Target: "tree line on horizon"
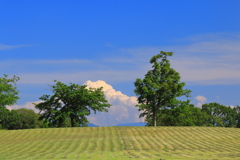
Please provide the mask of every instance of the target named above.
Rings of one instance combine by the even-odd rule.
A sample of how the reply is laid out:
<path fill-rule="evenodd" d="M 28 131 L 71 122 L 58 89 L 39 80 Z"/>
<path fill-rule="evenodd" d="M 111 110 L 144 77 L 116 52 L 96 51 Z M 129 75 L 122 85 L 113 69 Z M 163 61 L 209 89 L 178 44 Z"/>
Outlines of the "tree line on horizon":
<path fill-rule="evenodd" d="M 150 59 L 150 63 L 152 64 L 152 70 L 149 70 L 143 79 L 138 78 L 134 83 L 135 87 L 134 91 L 137 97 L 138 104 L 136 105 L 139 111 L 143 111 L 138 118 L 145 117 L 146 126 L 199 126 L 222 127 L 229 127 L 240 128 L 240 105 L 233 108 L 222 105 L 218 103 L 213 103 L 203 104 L 201 108 L 196 107 L 192 104 L 190 104 L 190 100 L 183 101 L 176 99 L 183 96 L 190 97 L 191 90 L 183 89 L 186 84 L 184 82 L 180 82 L 180 74 L 170 67 L 170 61 L 166 58 L 173 55 L 173 52 L 166 52 L 162 51 Z M 39 99 L 45 101 L 38 104 L 34 104 L 36 109 L 40 109 L 40 113 L 36 113 L 32 110 L 23 108 L 15 110 L 8 110 L 5 106 L 14 105 L 19 98 L 18 95 L 19 91 L 17 90 L 16 83 L 20 78 L 15 75 L 12 79 L 8 79 L 5 73 L 4 77 L 0 77 L 0 129 L 19 129 L 42 128 L 75 127 L 87 127 L 89 122 L 86 116 L 90 115 L 91 111 L 95 112 L 108 112 L 108 108 L 111 106 L 106 99 L 102 87 L 98 88 L 89 88 L 85 85 L 80 85 L 71 83 L 68 85 L 54 79 L 55 85 L 50 86 L 53 95 L 42 95 Z"/>

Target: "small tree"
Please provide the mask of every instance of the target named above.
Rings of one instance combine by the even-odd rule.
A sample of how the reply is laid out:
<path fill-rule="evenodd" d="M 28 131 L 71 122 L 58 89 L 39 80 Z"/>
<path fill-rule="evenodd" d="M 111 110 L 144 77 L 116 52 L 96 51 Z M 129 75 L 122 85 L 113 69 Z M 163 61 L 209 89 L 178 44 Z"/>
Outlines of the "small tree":
<path fill-rule="evenodd" d="M 182 88 L 186 85 L 185 84 L 184 82 L 180 82 L 180 76 L 178 72 L 177 72 L 172 68 L 170 68 L 170 63 L 168 59 L 167 61 L 167 56 L 172 56 L 174 52 L 167 52 L 161 51 L 160 54 L 154 56 L 150 59 L 150 63 L 154 65 L 152 65 L 152 70 L 148 71 L 143 80 L 139 78 L 138 78 L 134 84 L 136 88 L 134 91 L 138 97 L 138 103 L 140 104 L 135 106 L 139 107 L 139 111 L 144 111 L 142 112 L 144 113 L 140 114 L 140 117 L 148 116 L 152 115 L 152 122 L 153 126 L 156 126 L 156 122 L 157 114 L 160 110 L 160 109 L 165 107 L 174 102 L 176 98 L 184 95 L 189 98 L 191 90 L 185 90 Z"/>
<path fill-rule="evenodd" d="M 85 116 L 90 115 L 90 110 L 93 110 L 96 115 L 96 111 L 102 111 L 107 112 L 108 110 L 104 107 L 109 107 L 111 106 L 105 98 L 102 88 L 89 88 L 85 85 L 81 86 L 76 84 L 70 83 L 69 86 L 59 81 L 55 80 L 56 85 L 51 86 L 54 95 L 50 96 L 51 95 L 43 95 L 40 99 L 44 101 L 43 103 L 35 104 L 35 108 L 36 108 L 43 112 L 40 117 L 40 120 L 44 119 L 44 120 L 49 122 L 53 126 L 61 127 L 66 124 L 66 120 L 70 119 L 71 127 L 87 126 L 88 121 Z"/>
<path fill-rule="evenodd" d="M 16 110 L 11 110 L 8 115 L 8 120 L 7 118 L 8 123 L 8 127 L 6 127 L 10 130 L 16 129 L 20 129 L 21 124 L 20 120 L 20 116 L 17 112 Z"/>
<path fill-rule="evenodd" d="M 37 126 L 39 115 L 36 113 L 31 109 L 21 108 L 22 109 L 18 109 L 15 111 L 19 114 L 20 124 L 19 129 L 25 129 L 36 128 Z"/>
<path fill-rule="evenodd" d="M 0 77 L 0 107 L 4 107 L 8 105 L 12 105 L 16 103 L 16 101 L 20 98 L 16 95 L 18 95 L 19 91 L 15 89 L 18 87 L 15 87 L 16 83 L 20 78 L 14 75 L 15 76 L 11 79 L 7 79 L 8 75 L 4 74 L 4 78 Z"/>
<path fill-rule="evenodd" d="M 4 107 L 1 107 L 0 110 L 0 121 L 1 129 L 11 129 L 9 130 L 16 129 L 20 129 L 19 126 L 21 126 L 20 117 L 18 113 L 17 114 L 16 110 L 11 110 L 11 111 Z"/>

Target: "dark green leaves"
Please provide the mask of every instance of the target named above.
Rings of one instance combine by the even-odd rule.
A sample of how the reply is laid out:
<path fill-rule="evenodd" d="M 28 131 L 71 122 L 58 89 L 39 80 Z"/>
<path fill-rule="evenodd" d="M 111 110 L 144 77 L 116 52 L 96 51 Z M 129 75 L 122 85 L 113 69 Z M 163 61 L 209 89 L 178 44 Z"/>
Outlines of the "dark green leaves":
<path fill-rule="evenodd" d="M 17 99 L 19 99 L 18 95 L 19 91 L 15 89 L 18 87 L 15 87 L 16 83 L 20 78 L 16 76 L 15 76 L 11 79 L 7 79 L 8 76 L 5 74 L 4 73 L 4 77 L 0 78 L 0 107 L 5 107 L 7 105 L 12 105 L 16 103 Z"/>
<path fill-rule="evenodd" d="M 218 126 L 227 127 L 232 127 L 237 125 L 238 121 L 238 117 L 239 113 L 237 111 L 237 107 L 232 109 L 233 108 L 227 107 L 218 103 L 207 103 L 209 104 L 204 104 L 202 107 L 202 111 L 206 112 L 210 117 L 207 122 L 209 124 L 210 124 Z"/>
<path fill-rule="evenodd" d="M 70 85 L 67 85 L 61 82 L 55 80 L 56 85 L 51 86 L 54 95 L 50 96 L 51 95 L 44 95 L 39 98 L 45 102 L 39 104 L 35 104 L 35 107 L 43 112 L 39 118 L 49 122 L 53 127 L 62 127 L 66 119 L 70 119 L 71 126 L 73 127 L 82 126 L 86 126 L 89 122 L 85 116 L 90 115 L 91 110 L 95 113 L 98 111 L 103 112 L 101 111 L 105 112 L 109 111 L 105 108 L 111 106 L 105 98 L 102 88 L 89 88 L 85 85 L 81 86 L 76 84 L 70 83 Z"/>
<path fill-rule="evenodd" d="M 138 103 L 142 105 L 138 105 L 136 106 L 140 108 L 138 109 L 144 111 L 144 113 L 140 115 L 140 117 L 144 115 L 150 115 L 152 114 L 153 125 L 156 126 L 156 116 L 159 109 L 170 104 L 172 100 L 177 98 L 178 97 L 185 96 L 189 97 L 191 91 L 189 90 L 185 90 L 182 88 L 186 85 L 185 84 L 184 82 L 180 82 L 180 74 L 170 67 L 170 61 L 166 59 L 168 56 L 172 56 L 174 52 L 167 52 L 161 51 L 160 54 L 153 56 L 150 60 L 151 65 L 152 63 L 152 70 L 148 71 L 143 80 L 142 80 L 138 78 L 134 84 L 136 88 L 134 91 L 135 93 L 138 97 Z"/>

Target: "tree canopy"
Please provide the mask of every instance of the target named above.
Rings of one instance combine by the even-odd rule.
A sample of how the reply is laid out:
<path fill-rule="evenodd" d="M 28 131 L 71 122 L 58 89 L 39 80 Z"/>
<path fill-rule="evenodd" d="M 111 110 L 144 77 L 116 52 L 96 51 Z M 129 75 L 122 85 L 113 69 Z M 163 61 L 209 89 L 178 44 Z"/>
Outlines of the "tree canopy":
<path fill-rule="evenodd" d="M 19 119 L 20 123 L 18 124 L 20 124 L 19 129 L 26 129 L 37 128 L 39 127 L 39 123 L 38 121 L 39 115 L 36 113 L 31 109 L 21 108 L 22 109 L 17 109 L 16 111 L 19 115 Z"/>
<path fill-rule="evenodd" d="M 103 93 L 102 88 L 89 88 L 85 85 L 81 85 L 70 83 L 70 85 L 67 85 L 59 81 L 55 80 L 56 84 L 51 86 L 52 92 L 55 94 L 51 96 L 49 95 L 44 95 L 39 98 L 44 101 L 46 101 L 38 104 L 35 104 L 35 108 L 39 109 L 42 113 L 40 117 L 40 121 L 42 119 L 49 123 L 50 126 L 62 127 L 66 120 L 70 120 L 71 127 L 76 127 L 80 125 L 83 126 L 87 126 L 88 121 L 86 116 L 90 115 L 92 109 L 96 115 L 96 111 L 105 112 L 109 111 L 105 108 L 111 106 L 105 98 L 104 91 Z"/>
<path fill-rule="evenodd" d="M 20 78 L 14 75 L 14 77 L 10 79 L 6 78 L 9 76 L 5 74 L 4 73 L 4 77 L 0 77 L 0 107 L 4 107 L 8 105 L 12 105 L 16 103 L 16 101 L 20 98 L 17 96 L 19 92 L 20 91 L 16 90 L 17 88 L 16 85 L 15 87 L 16 83 Z"/>
<path fill-rule="evenodd" d="M 160 54 L 153 56 L 150 60 L 153 69 L 148 71 L 143 80 L 139 78 L 136 80 L 134 84 L 136 88 L 134 91 L 138 97 L 138 103 L 137 107 L 139 107 L 139 111 L 144 111 L 139 117 L 152 117 L 152 125 L 155 126 L 157 125 L 156 121 L 157 117 L 157 114 L 160 110 L 162 108 L 176 102 L 176 98 L 183 96 L 190 97 L 190 90 L 184 90 L 185 83 L 180 81 L 180 74 L 170 67 L 170 62 L 167 58 L 168 56 L 172 56 L 174 52 L 167 52 L 161 51 Z"/>
<path fill-rule="evenodd" d="M 190 102 L 190 100 L 185 101 L 181 101 L 176 99 L 174 103 L 168 105 L 168 108 L 160 109 L 158 113 L 157 114 L 157 122 L 156 122 L 158 126 L 208 126 L 207 123 L 207 121 L 213 116 L 208 115 L 207 113 L 203 111 L 199 108 L 194 106 L 193 104 L 189 104 Z M 152 120 L 152 115 L 149 116 L 151 117 L 146 117 L 148 124 L 147 122 L 147 126 L 152 126 L 152 123 L 151 118 Z"/>
<path fill-rule="evenodd" d="M 212 126 L 214 126 L 231 127 L 238 125 L 239 113 L 239 109 L 238 105 L 235 109 L 235 107 L 232 109 L 229 105 L 229 107 L 222 105 L 218 103 L 210 103 L 206 104 L 203 104 L 202 107 L 202 111 L 206 112 L 211 117 L 206 122 Z"/>

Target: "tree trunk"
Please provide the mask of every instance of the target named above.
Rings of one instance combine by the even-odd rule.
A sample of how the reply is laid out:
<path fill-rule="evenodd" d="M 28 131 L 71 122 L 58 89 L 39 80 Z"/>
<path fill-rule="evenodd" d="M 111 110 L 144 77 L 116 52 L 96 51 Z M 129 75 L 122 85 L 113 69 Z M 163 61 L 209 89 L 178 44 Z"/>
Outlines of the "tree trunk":
<path fill-rule="evenodd" d="M 157 108 L 153 107 L 153 126 L 156 126 L 156 109 Z"/>
<path fill-rule="evenodd" d="M 74 127 L 74 118 L 72 114 L 70 115 L 71 123 L 71 127 Z"/>

